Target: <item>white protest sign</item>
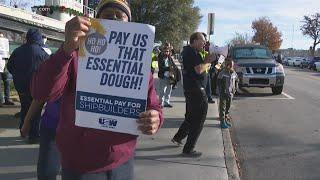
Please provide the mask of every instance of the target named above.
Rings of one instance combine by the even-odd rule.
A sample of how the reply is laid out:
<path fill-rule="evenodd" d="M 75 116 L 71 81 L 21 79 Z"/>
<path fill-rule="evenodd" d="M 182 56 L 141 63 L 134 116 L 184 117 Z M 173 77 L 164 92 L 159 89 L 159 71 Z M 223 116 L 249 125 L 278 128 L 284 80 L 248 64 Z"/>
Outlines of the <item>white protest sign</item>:
<path fill-rule="evenodd" d="M 3 60 L 2 56 L 0 54 L 0 72 L 4 72 L 5 68 L 6 62 L 7 61 Z"/>
<path fill-rule="evenodd" d="M 210 44 L 209 51 L 211 53 L 219 54 L 225 56 L 223 57 L 227 57 L 228 53 L 228 46 L 220 47 L 213 45 L 215 44 Z"/>
<path fill-rule="evenodd" d="M 148 88 L 151 63 L 151 55 L 154 43 L 155 27 L 144 24 L 123 22 L 107 20 L 91 19 L 92 27 L 84 42 L 82 41 L 79 52 L 79 57 L 76 94 L 76 118 L 75 123 L 77 126 L 118 132 L 137 135 L 139 134 L 136 121 L 140 113 L 146 110 Z"/>
<path fill-rule="evenodd" d="M 0 37 L 0 54 L 2 57 L 3 58 L 9 58 L 9 40 L 6 38 Z"/>

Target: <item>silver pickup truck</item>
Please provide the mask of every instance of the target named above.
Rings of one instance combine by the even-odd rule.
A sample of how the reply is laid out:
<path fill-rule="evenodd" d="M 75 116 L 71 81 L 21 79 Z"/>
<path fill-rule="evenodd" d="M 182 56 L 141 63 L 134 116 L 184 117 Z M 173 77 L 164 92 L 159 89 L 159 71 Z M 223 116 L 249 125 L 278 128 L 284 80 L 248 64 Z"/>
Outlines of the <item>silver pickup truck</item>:
<path fill-rule="evenodd" d="M 259 45 L 237 45 L 239 46 L 234 46 L 230 48 L 229 54 L 235 62 L 235 69 L 239 77 L 239 87 L 262 87 L 260 88 L 269 87 L 272 89 L 272 94 L 281 94 L 283 89 L 285 75 L 283 67 L 280 63 L 276 62 L 273 58 L 271 52 L 266 47 Z"/>

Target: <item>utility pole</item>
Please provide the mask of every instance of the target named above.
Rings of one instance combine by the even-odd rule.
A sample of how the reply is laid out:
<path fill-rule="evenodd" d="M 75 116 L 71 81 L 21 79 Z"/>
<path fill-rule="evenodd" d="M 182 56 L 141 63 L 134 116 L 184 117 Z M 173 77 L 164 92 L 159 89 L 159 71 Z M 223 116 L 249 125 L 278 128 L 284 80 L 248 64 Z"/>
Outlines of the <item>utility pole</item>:
<path fill-rule="evenodd" d="M 215 13 L 209 13 L 208 16 L 208 25 L 207 34 L 209 42 L 210 42 L 210 35 L 213 35 L 214 33 L 214 26 L 215 22 L 214 24 L 215 20 Z"/>
<path fill-rule="evenodd" d="M 292 43 L 291 41 L 292 45 L 292 49 L 294 49 L 293 40 L 294 42 L 294 23 L 292 26 Z"/>

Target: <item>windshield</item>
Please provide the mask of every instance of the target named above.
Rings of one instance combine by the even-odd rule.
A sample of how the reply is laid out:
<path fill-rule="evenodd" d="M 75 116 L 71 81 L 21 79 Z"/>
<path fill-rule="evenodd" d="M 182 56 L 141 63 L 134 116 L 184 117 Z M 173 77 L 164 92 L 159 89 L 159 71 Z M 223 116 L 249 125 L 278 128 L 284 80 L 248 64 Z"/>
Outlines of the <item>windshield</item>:
<path fill-rule="evenodd" d="M 259 48 L 243 48 L 239 49 L 236 49 L 234 54 L 236 59 L 248 59 L 265 58 L 272 58 L 271 54 L 267 49 Z"/>

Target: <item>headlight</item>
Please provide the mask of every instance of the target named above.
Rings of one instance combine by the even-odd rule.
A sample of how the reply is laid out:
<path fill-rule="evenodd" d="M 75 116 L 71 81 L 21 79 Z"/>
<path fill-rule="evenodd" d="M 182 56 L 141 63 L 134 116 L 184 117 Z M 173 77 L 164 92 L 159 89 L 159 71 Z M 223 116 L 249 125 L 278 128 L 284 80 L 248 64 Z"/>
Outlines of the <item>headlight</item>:
<path fill-rule="evenodd" d="M 283 66 L 281 64 L 277 64 L 276 67 L 275 72 L 278 73 L 284 74 L 285 73 L 284 70 Z"/>

